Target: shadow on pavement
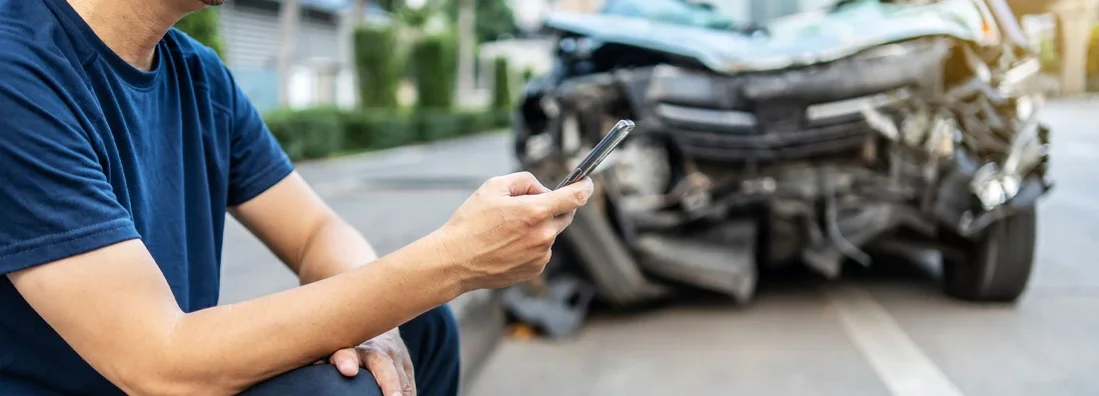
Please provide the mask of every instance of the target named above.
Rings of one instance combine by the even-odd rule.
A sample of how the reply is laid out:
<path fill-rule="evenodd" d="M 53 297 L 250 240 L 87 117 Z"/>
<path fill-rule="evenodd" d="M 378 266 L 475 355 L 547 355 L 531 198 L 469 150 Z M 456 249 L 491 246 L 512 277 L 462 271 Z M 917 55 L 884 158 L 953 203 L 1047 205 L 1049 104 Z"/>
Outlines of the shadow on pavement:
<path fill-rule="evenodd" d="M 886 254 L 874 254 L 874 265 L 868 268 L 852 262 L 847 263 L 839 279 L 829 280 L 803 266 L 795 265 L 786 268 L 761 271 L 755 299 L 743 305 L 738 305 L 727 296 L 698 289 L 684 288 L 671 297 L 662 300 L 625 308 L 609 306 L 601 303 L 595 303 L 589 315 L 589 320 L 605 320 L 620 321 L 672 309 L 729 311 L 734 310 L 750 310 L 760 303 L 775 299 L 803 298 L 808 299 L 825 299 L 819 291 L 833 285 L 842 283 L 873 287 L 896 287 L 931 298 L 947 300 L 941 293 L 939 287 L 939 262 L 925 263 Z"/>

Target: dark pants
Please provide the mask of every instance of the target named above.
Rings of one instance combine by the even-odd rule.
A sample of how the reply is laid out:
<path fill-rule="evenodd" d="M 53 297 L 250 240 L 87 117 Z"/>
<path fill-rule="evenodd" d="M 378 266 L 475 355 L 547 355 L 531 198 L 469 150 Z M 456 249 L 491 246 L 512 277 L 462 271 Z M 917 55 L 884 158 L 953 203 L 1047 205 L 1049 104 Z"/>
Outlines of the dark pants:
<path fill-rule="evenodd" d="M 409 350 L 415 372 L 415 380 L 419 396 L 454 396 L 458 394 L 460 363 L 458 326 L 451 311 L 445 305 L 427 312 L 400 327 L 400 333 Z M 332 364 L 323 364 L 304 367 L 283 374 L 261 383 L 244 392 L 240 396 L 383 396 L 378 385 L 372 376 L 363 369 L 353 378 L 343 377 Z"/>

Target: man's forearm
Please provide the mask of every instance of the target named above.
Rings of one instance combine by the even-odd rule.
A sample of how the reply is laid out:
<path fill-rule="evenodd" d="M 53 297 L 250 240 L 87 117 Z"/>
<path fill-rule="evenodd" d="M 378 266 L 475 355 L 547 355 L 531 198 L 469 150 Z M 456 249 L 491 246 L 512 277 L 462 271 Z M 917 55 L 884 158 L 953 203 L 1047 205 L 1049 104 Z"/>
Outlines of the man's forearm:
<path fill-rule="evenodd" d="M 332 214 L 310 236 L 297 265 L 297 274 L 302 285 L 308 284 L 340 274 L 364 265 L 377 259 L 377 253 L 364 237 L 356 230 L 336 215 Z"/>
<path fill-rule="evenodd" d="M 195 377 L 179 379 L 185 382 L 206 380 L 230 391 L 238 391 L 277 374 L 317 361 L 337 350 L 353 346 L 379 335 L 420 314 L 457 296 L 460 291 L 459 283 L 428 244 L 417 242 L 371 264 L 297 288 L 246 302 L 204 310 L 187 315 L 177 324 L 171 344 L 173 359 L 187 367 L 179 367 L 185 375 Z"/>

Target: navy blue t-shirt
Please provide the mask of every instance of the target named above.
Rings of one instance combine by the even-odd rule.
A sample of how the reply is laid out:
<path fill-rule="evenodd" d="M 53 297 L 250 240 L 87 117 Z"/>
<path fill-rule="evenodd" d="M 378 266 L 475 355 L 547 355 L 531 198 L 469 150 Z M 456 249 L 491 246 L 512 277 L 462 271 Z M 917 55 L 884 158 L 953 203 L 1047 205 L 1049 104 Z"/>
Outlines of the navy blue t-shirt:
<path fill-rule="evenodd" d="M 0 0 L 0 274 L 6 274 L 132 239 L 142 240 L 163 272 L 181 308 L 188 313 L 218 304 L 220 260 L 226 208 L 248 201 L 292 173 L 292 165 L 215 53 L 175 29 L 158 43 L 152 72 L 135 69 L 109 49 L 65 0 Z M 5 276 L 0 276 L 0 395 L 118 394 L 122 393 L 96 372 L 30 307 Z"/>

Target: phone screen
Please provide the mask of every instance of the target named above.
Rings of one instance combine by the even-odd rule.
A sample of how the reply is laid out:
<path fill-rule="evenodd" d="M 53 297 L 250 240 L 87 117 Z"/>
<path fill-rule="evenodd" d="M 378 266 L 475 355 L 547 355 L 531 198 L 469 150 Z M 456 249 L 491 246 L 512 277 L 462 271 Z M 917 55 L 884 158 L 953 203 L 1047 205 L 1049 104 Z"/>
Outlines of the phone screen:
<path fill-rule="evenodd" d="M 629 120 L 620 120 L 588 154 L 580 163 L 557 187 L 558 189 L 581 180 L 589 175 L 627 136 L 633 129 L 635 125 L 633 121 Z"/>

